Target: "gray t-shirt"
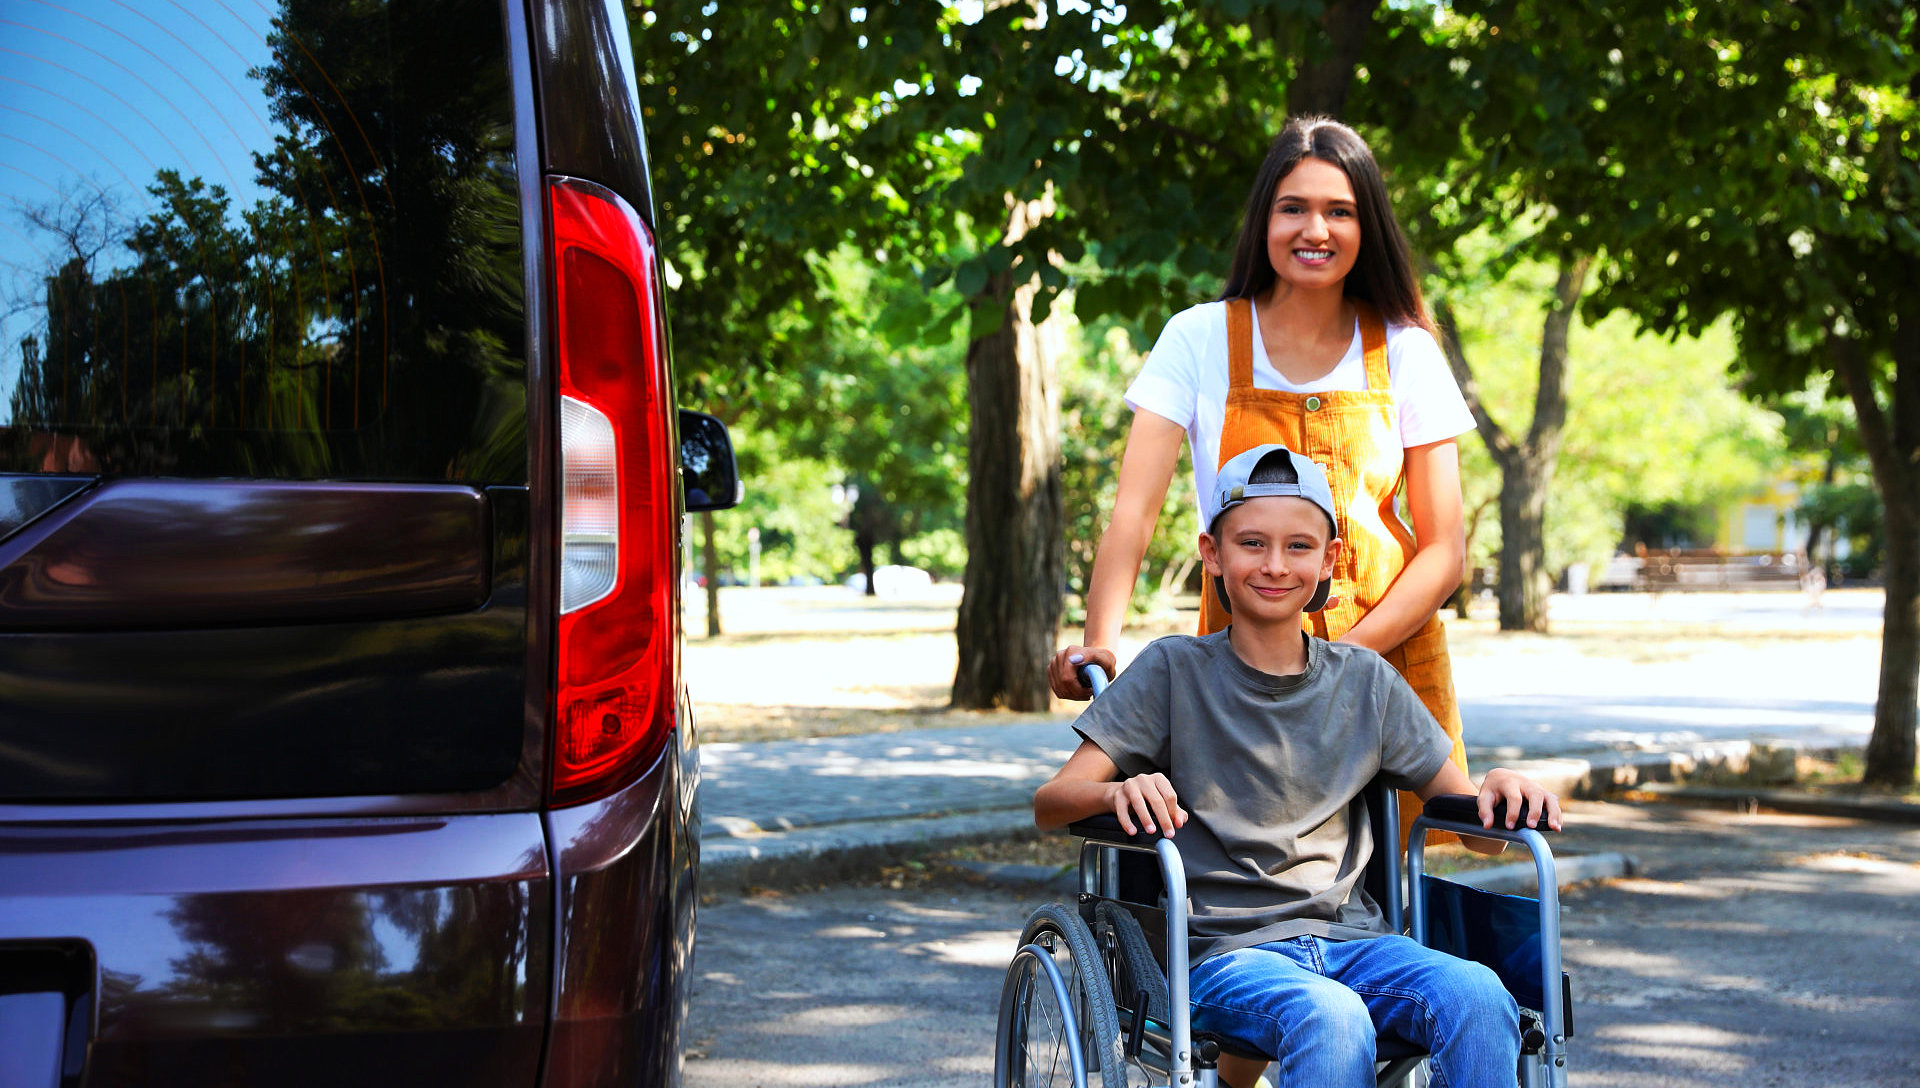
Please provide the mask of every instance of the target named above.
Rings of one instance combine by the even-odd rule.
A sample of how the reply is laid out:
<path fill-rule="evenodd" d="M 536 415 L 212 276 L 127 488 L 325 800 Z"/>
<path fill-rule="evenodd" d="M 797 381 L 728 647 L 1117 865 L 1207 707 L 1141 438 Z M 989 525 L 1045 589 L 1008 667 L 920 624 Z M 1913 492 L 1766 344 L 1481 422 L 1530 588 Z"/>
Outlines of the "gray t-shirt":
<path fill-rule="evenodd" d="M 1417 788 L 1437 774 L 1450 755 L 1452 743 L 1404 680 L 1378 653 L 1306 636 L 1308 668 L 1296 676 L 1273 676 L 1242 662 L 1224 630 L 1205 637 L 1170 636 L 1151 643 L 1076 722 L 1076 730 L 1103 750 L 1126 777 L 1159 770 L 1167 775 L 1190 819 L 1175 837 L 1188 875 L 1193 961 L 1234 949 L 1307 934 L 1340 939 L 1387 933 L 1384 917 L 1360 884 L 1373 848 L 1363 788 L 1379 773 L 1400 788 Z"/>

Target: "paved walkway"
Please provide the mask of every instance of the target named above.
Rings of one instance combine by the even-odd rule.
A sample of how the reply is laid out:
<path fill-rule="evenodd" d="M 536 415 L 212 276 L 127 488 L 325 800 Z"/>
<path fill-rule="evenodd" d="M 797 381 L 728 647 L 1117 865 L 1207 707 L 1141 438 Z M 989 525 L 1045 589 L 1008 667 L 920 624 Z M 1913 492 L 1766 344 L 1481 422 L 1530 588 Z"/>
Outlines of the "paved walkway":
<path fill-rule="evenodd" d="M 1458 659 L 1455 670 L 1473 768 L 1521 764 L 1570 796 L 1615 778 L 1665 778 L 1675 769 L 1719 761 L 1742 765 L 1753 745 L 1815 749 L 1860 748 L 1871 731 L 1876 663 L 1858 640 L 1789 639 L 1736 645 L 1709 641 L 1699 652 L 1652 658 L 1619 651 L 1600 658 L 1560 640 L 1520 638 Z M 785 881 L 904 846 L 1006 834 L 1030 825 L 1030 797 L 1079 742 L 1067 714 L 1055 721 L 753 743 L 703 744 L 702 843 L 710 885 Z M 1649 610 L 1718 609 L 1710 621 L 1790 626 L 1799 598 L 1776 596 L 1771 601 L 1691 602 L 1684 599 L 1590 599 L 1573 607 L 1605 614 L 1598 621 L 1688 622 L 1691 613 L 1650 617 Z"/>

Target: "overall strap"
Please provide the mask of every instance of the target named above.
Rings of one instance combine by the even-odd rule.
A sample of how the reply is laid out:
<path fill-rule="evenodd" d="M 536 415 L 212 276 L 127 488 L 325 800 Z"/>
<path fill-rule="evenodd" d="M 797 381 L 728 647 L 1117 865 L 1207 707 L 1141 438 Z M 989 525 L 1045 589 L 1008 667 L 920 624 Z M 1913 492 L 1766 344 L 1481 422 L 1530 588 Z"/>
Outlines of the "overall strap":
<path fill-rule="evenodd" d="M 1226 301 L 1226 318 L 1230 390 L 1252 389 L 1253 385 L 1252 322 L 1251 299 L 1231 299 Z"/>
<path fill-rule="evenodd" d="M 1389 392 L 1391 388 L 1387 352 L 1385 323 L 1377 308 L 1365 300 L 1354 299 L 1361 335 L 1368 390 Z"/>

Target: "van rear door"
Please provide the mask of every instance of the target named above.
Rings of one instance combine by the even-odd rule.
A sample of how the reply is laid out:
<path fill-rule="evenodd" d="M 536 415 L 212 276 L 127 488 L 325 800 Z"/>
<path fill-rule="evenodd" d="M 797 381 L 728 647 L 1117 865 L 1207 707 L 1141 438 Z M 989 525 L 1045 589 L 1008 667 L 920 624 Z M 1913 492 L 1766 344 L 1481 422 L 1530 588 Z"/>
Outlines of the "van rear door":
<path fill-rule="evenodd" d="M 371 4 L 77 3 L 23 8 L 0 26 L 12 78 L 0 93 L 0 131 L 11 169 L 0 173 L 0 205 L 18 213 L 0 236 L 0 267 L 25 270 L 11 290 L 27 304 L 0 317 L 0 802 L 178 801 L 453 793 L 500 788 L 542 743 L 529 689 L 526 260 L 507 30 L 498 0 L 402 0 Z"/>

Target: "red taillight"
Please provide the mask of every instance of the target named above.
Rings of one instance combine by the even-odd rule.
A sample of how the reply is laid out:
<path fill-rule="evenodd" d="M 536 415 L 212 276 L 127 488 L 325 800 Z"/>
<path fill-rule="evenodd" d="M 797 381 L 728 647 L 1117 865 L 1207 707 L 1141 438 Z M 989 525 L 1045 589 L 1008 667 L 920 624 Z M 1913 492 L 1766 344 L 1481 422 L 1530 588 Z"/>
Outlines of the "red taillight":
<path fill-rule="evenodd" d="M 613 792 L 659 753 L 673 714 L 672 676 L 675 489 L 665 357 L 652 240 L 635 212 L 614 193 L 589 183 L 559 179 L 550 183 L 561 421 L 561 576 L 551 800 L 556 804 L 580 803 Z"/>

